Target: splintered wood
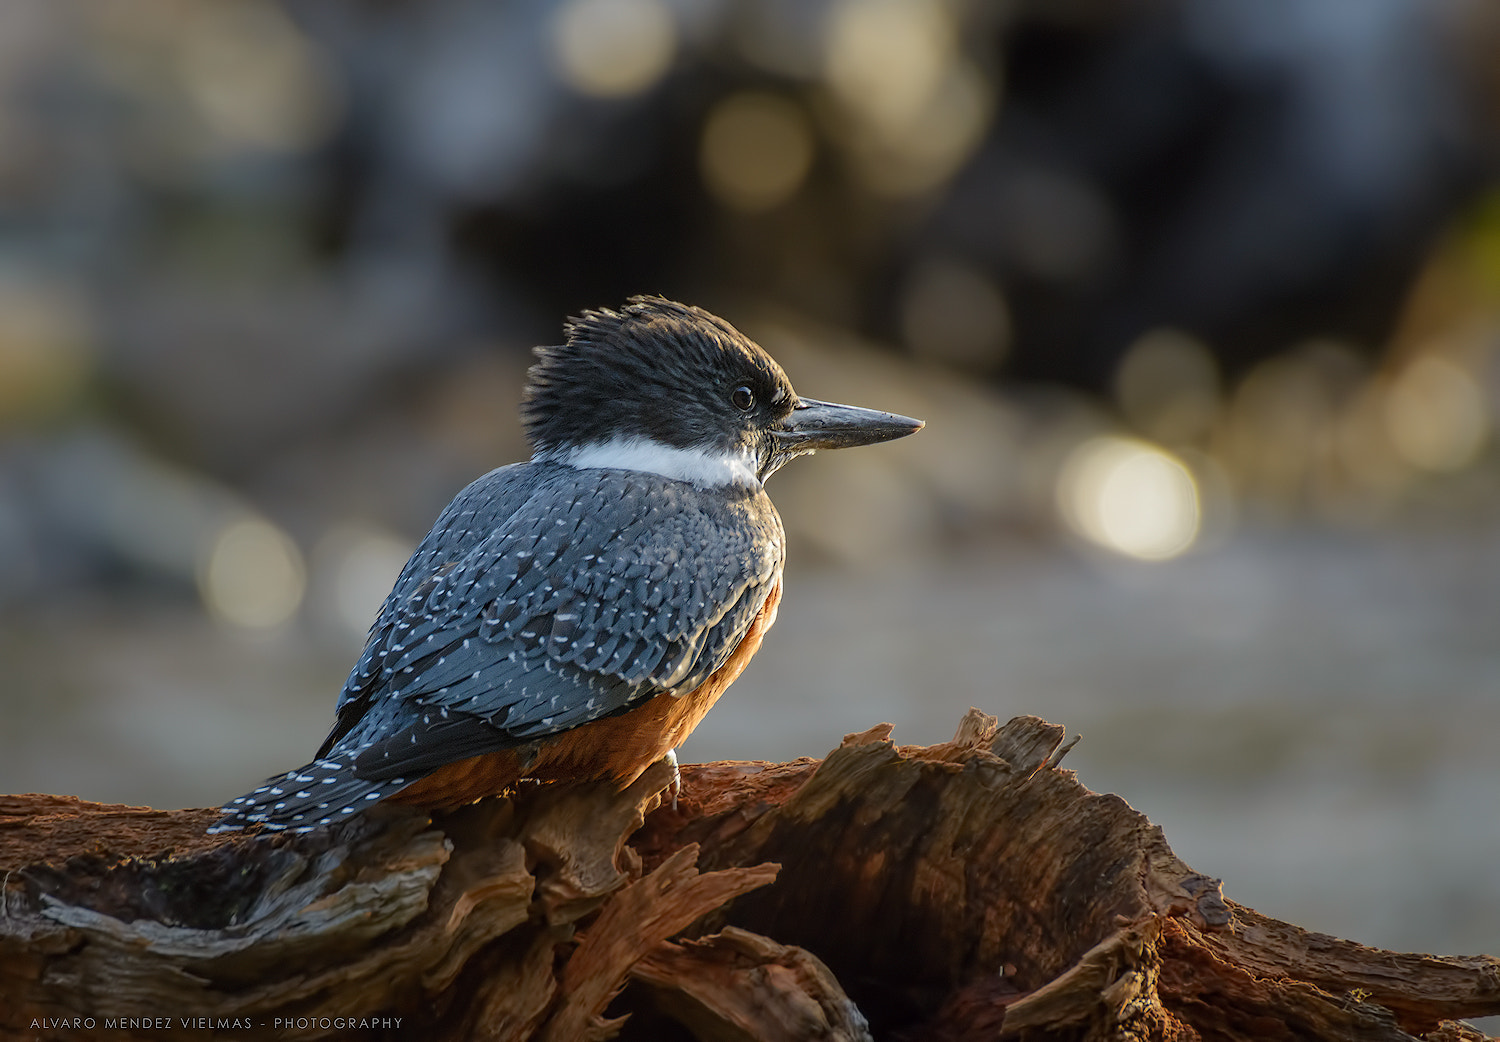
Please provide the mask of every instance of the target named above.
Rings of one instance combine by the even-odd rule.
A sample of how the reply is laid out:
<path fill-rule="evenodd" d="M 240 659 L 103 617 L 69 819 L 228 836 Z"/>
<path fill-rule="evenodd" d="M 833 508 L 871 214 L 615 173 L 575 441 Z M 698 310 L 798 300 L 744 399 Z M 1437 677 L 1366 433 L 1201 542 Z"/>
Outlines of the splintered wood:
<path fill-rule="evenodd" d="M 0 796 L 0 1038 L 392 1038 L 520 1040 L 689 1039 L 708 1042 L 1041 1040 L 1482 1039 L 1454 1018 L 1500 1014 L 1500 959 L 1388 953 L 1301 930 L 1225 900 L 1218 882 L 1177 860 L 1159 829 L 1117 797 L 1092 793 L 1061 767 L 1064 730 L 1031 716 L 999 723 L 971 710 L 950 743 L 898 748 L 887 724 L 850 736 L 824 760 L 686 766 L 678 807 L 660 806 L 669 770 L 659 764 L 621 793 L 606 785 L 532 786 L 440 816 L 386 805 L 311 835 L 204 836 L 218 813 L 104 806 L 53 796 Z"/>

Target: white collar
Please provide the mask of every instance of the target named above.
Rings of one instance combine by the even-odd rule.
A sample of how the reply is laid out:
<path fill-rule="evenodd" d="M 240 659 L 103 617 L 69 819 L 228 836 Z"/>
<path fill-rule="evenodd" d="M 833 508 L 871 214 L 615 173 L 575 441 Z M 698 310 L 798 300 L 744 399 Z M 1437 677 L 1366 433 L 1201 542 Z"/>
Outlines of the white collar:
<path fill-rule="evenodd" d="M 560 463 L 580 469 L 620 469 L 654 474 L 708 488 L 738 485 L 755 488 L 760 486 L 755 457 L 749 452 L 716 453 L 710 450 L 670 446 L 644 436 L 618 436 L 607 440 L 538 455 L 533 460 Z"/>

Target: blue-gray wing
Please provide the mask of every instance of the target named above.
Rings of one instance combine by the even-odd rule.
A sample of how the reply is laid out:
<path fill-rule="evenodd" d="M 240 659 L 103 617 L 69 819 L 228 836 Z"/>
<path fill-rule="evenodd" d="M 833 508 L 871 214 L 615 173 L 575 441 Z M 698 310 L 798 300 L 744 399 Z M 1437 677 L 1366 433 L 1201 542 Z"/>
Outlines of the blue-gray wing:
<path fill-rule="evenodd" d="M 396 626 L 405 619 L 404 605 L 426 597 L 436 583 L 491 534 L 498 522 L 515 514 L 534 493 L 540 481 L 547 476 L 547 469 L 527 464 L 515 464 L 495 469 L 470 483 L 445 508 L 407 562 L 371 626 L 363 653 L 351 671 L 335 708 L 341 721 L 325 742 L 320 757 L 362 716 L 379 688 L 384 663 Z"/>
<path fill-rule="evenodd" d="M 523 744 L 620 712 L 665 691 L 689 692 L 726 661 L 750 626 L 780 574 L 783 542 L 780 521 L 761 490 L 704 490 L 648 474 L 532 464 L 530 473 L 496 478 L 500 489 L 468 491 L 448 510 L 464 521 L 428 537 L 388 599 L 340 702 L 340 723 L 320 753 L 357 752 L 356 772 L 368 779 L 413 778 L 457 759 Z"/>

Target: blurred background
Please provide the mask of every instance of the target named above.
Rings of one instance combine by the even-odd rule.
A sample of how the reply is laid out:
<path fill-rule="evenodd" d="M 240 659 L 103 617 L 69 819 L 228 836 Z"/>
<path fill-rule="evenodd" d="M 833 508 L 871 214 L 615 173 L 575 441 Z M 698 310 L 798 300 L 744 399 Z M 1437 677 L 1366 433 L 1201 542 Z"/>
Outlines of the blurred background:
<path fill-rule="evenodd" d="M 791 535 L 787 599 L 763 653 L 681 753 L 686 760 L 820 756 L 845 734 L 890 719 L 901 742 L 944 741 L 971 703 L 1001 717 L 1034 712 L 1085 735 L 1067 762 L 1093 790 L 1121 793 L 1232 898 L 1308 927 L 1391 948 L 1500 954 L 1500 495 L 1500 8 L 1488 0 L 378 0 L 284 4 L 267 0 L 12 0 L 0 6 L 0 788 L 167 807 L 217 804 L 313 754 L 375 609 L 411 548 L 456 489 L 488 468 L 528 456 L 515 415 L 531 345 L 556 342 L 565 315 L 648 291 L 708 306 L 766 345 L 805 394 L 923 416 L 929 429 L 895 445 L 797 462 L 770 483 Z"/>

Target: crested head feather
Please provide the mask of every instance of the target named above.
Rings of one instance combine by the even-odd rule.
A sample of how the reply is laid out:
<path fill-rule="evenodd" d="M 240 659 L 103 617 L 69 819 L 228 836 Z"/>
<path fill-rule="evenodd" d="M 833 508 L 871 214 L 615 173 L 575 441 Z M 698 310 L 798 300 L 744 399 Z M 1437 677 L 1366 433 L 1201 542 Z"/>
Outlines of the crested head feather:
<path fill-rule="evenodd" d="M 614 438 L 640 438 L 675 447 L 718 446 L 730 435 L 722 420 L 730 391 L 747 383 L 760 395 L 795 402 L 788 377 L 766 352 L 724 320 L 703 309 L 653 296 L 634 296 L 623 309 L 589 309 L 565 322 L 566 343 L 534 349 L 538 360 L 530 369 L 521 404 L 521 421 L 535 452 L 542 456 Z"/>

